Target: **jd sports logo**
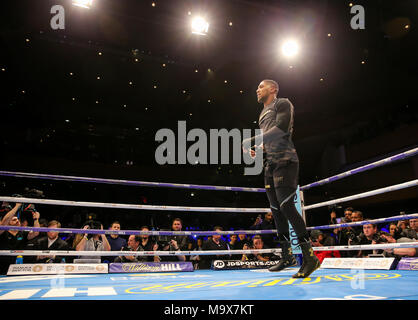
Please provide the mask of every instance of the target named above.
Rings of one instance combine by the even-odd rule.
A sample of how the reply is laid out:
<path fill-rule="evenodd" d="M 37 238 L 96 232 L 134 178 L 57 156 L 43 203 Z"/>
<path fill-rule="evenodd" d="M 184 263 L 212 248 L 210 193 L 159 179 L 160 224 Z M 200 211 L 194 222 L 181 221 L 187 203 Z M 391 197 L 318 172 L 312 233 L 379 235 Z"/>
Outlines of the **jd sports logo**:
<path fill-rule="evenodd" d="M 220 260 L 216 260 L 214 263 L 215 267 L 220 268 L 221 268 L 225 267 L 225 263 L 224 262 Z"/>

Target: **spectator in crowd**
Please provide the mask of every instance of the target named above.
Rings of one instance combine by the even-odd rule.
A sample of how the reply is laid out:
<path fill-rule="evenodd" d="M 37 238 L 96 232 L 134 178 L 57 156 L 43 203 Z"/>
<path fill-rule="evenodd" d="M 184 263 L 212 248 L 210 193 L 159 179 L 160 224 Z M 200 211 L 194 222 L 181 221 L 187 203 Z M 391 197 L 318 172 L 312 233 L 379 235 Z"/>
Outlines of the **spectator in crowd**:
<path fill-rule="evenodd" d="M 404 220 L 399 220 L 401 221 L 398 221 L 397 225 L 399 230 L 402 232 L 408 227 L 408 221 Z"/>
<path fill-rule="evenodd" d="M 195 269 L 199 269 L 200 260 L 201 256 L 199 255 L 194 255 L 190 256 L 190 261 L 192 261 L 194 268 Z M 198 238 L 197 241 L 196 246 L 193 251 L 203 251 L 203 242 L 202 238 Z"/>
<path fill-rule="evenodd" d="M 203 251 L 212 250 L 229 250 L 229 248 L 228 244 L 221 239 L 221 235 L 213 235 L 211 240 L 206 241 L 203 245 L 202 248 Z M 202 255 L 200 258 L 200 263 L 199 268 L 202 269 L 209 269 L 211 266 L 211 262 L 214 260 L 227 260 L 229 259 L 229 255 Z M 217 231 L 223 231 L 223 227 L 217 226 L 212 230 Z"/>
<path fill-rule="evenodd" d="M 159 237 L 158 246 L 158 250 L 165 251 L 183 251 L 187 249 L 187 236 L 177 236 Z M 183 255 L 173 255 L 171 256 L 163 256 L 156 258 L 162 261 L 186 261 L 186 257 Z M 175 218 L 172 223 L 171 230 L 174 231 L 182 231 L 182 220 L 179 218 Z"/>
<path fill-rule="evenodd" d="M 35 245 L 39 239 L 43 238 L 47 236 L 47 232 L 38 232 L 38 236 L 36 236 L 27 242 L 25 249 L 28 250 L 34 250 Z M 39 219 L 39 226 L 43 228 L 47 228 L 48 226 L 48 221 L 45 219 Z M 36 261 L 36 257 L 28 256 L 25 258 L 29 261 L 30 260 Z"/>
<path fill-rule="evenodd" d="M 181 251 L 183 251 L 187 249 L 187 236 L 185 235 L 181 235 L 179 236 L 171 236 L 171 239 L 176 241 Z M 182 231 L 182 226 L 183 224 L 181 219 L 179 218 L 175 218 L 172 223 L 171 230 L 174 231 Z"/>
<path fill-rule="evenodd" d="M 39 238 L 36 242 L 34 246 L 34 250 L 61 250 L 66 251 L 70 250 L 68 243 L 63 240 L 59 237 L 59 232 L 53 231 L 49 231 L 45 237 Z M 70 257 L 67 258 L 63 256 L 55 256 L 41 255 L 36 257 L 36 263 L 59 263 L 64 261 L 67 260 L 71 260 Z M 49 222 L 47 227 L 52 229 L 61 228 L 61 223 L 55 220 Z"/>
<path fill-rule="evenodd" d="M 110 251 L 111 249 L 110 245 L 105 234 L 86 234 L 81 238 L 76 246 L 76 251 Z M 90 229 L 90 225 L 94 228 L 97 222 L 88 221 L 82 229 L 86 230 Z M 101 256 L 95 256 L 80 256 L 80 258 L 85 259 L 101 259 Z M 100 230 L 103 230 L 103 225 L 100 224 Z M 77 236 L 75 240 L 77 242 Z"/>
<path fill-rule="evenodd" d="M 107 240 L 110 246 L 110 251 L 121 251 L 122 248 L 127 246 L 127 244 L 126 240 L 117 234 L 109 234 L 111 235 L 106 235 Z M 121 229 L 120 223 L 118 221 L 114 221 L 110 226 L 109 230 L 120 231 Z M 110 262 L 110 263 L 114 261 L 116 257 L 114 256 L 106 256 L 108 257 L 103 257 L 103 260 L 106 260 Z"/>
<path fill-rule="evenodd" d="M 272 256 L 274 256 L 270 253 L 255 253 L 253 254 L 243 254 L 241 260 L 244 261 L 267 261 L 272 260 Z M 266 249 L 263 242 L 262 237 L 259 235 L 255 235 L 252 240 L 252 245 L 250 246 L 246 244 L 244 245 L 243 250 L 248 250 L 255 249 L 259 250 L 262 249 Z"/>
<path fill-rule="evenodd" d="M 337 221 L 337 216 L 336 211 L 334 208 L 332 211 L 331 209 L 330 216 L 330 220 L 329 224 L 335 224 L 339 223 Z"/>
<path fill-rule="evenodd" d="M 274 222 L 273 214 L 270 210 L 270 212 L 266 212 L 264 216 L 264 221 L 262 218 L 261 220 L 261 215 L 258 216 L 255 222 L 250 228 L 252 230 L 269 230 L 276 229 Z M 274 234 L 265 234 L 267 235 L 262 235 L 262 238 L 266 248 L 270 248 L 275 247 L 274 242 Z"/>
<path fill-rule="evenodd" d="M 355 210 L 351 207 L 346 207 L 348 208 L 345 208 L 344 212 L 344 216 L 341 221 L 343 222 L 341 223 L 347 223 L 352 222 L 352 214 L 354 211 Z"/>
<path fill-rule="evenodd" d="M 321 232 L 320 230 L 312 230 L 310 235 L 312 247 L 334 246 L 336 243 L 335 244 L 335 239 L 333 237 Z M 341 257 L 341 255 L 339 251 L 335 250 L 331 250 L 327 251 L 314 251 L 314 253 L 320 261 L 322 264 L 322 262 L 325 258 L 340 257 Z"/>
<path fill-rule="evenodd" d="M 237 250 L 242 250 L 244 245 L 245 244 L 249 244 L 250 242 L 246 234 L 238 234 L 238 241 L 235 248 Z"/>
<path fill-rule="evenodd" d="M 376 225 L 370 224 L 364 224 L 363 227 L 363 232 L 359 236 L 354 239 L 350 239 L 349 244 L 360 245 L 379 244 L 388 242 L 387 238 L 391 238 L 390 234 L 381 232 L 379 232 Z M 362 250 L 357 253 L 356 257 L 366 257 L 369 255 L 375 253 L 371 250 Z"/>
<path fill-rule="evenodd" d="M 138 251 L 144 251 L 142 245 L 141 247 L 141 242 L 142 240 L 140 235 L 130 235 L 127 242 L 128 246 L 121 249 L 121 251 L 131 251 L 129 252 Z M 127 263 L 142 262 L 147 261 L 147 257 L 145 256 L 137 256 L 133 255 L 129 256 L 128 255 L 126 256 L 119 256 L 115 258 L 114 262 L 117 263 Z"/>
<path fill-rule="evenodd" d="M 401 237 L 405 237 L 411 239 L 418 239 L 417 235 L 418 227 L 418 219 L 410 219 L 408 224 L 405 225 L 407 226 L 403 229 L 401 233 Z"/>
<path fill-rule="evenodd" d="M 389 232 L 394 239 L 396 240 L 400 238 L 401 238 L 401 233 L 398 228 L 396 223 L 390 223 L 389 228 Z"/>
<path fill-rule="evenodd" d="M 158 244 L 154 241 L 152 241 L 152 238 L 148 235 L 141 235 L 139 236 L 140 240 L 139 246 L 141 247 L 143 251 L 156 251 L 158 248 Z M 146 256 L 146 260 L 144 261 L 153 262 L 160 262 L 160 258 L 157 256 Z M 146 226 L 142 226 L 139 231 L 150 231 L 148 227 Z"/>
<path fill-rule="evenodd" d="M 229 243 L 228 243 L 231 250 L 236 250 L 236 248 L 238 245 L 238 236 L 235 234 L 231 234 L 233 235 L 230 235 L 229 239 L 230 239 Z"/>
<path fill-rule="evenodd" d="M 2 202 L 1 206 L 0 207 L 0 222 L 6 214 L 11 210 L 13 209 L 12 205 L 8 202 Z"/>
<path fill-rule="evenodd" d="M 39 233 L 31 231 L 31 232 L 11 230 L 0 230 L 0 250 L 21 250 L 25 249 L 27 242 L 38 236 Z M 22 207 L 22 204 L 16 203 L 14 207 L 9 211 L 5 215 L 1 221 L 0 225 L 5 226 L 14 226 L 19 227 L 21 226 L 20 219 L 15 216 L 20 208 Z M 3 274 L 7 273 L 8 268 L 10 264 L 14 264 L 16 260 L 16 257 L 10 256 L 0 256 L 0 273 Z M 40 213 L 35 210 L 32 214 L 34 223 L 34 227 L 39 227 L 39 223 Z"/>

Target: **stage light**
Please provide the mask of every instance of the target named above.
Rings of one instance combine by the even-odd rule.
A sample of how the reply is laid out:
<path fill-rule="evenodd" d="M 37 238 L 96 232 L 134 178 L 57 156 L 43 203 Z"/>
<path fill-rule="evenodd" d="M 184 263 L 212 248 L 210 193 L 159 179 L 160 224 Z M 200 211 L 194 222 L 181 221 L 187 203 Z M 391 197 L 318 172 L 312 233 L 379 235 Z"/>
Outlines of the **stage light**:
<path fill-rule="evenodd" d="M 200 17 L 197 17 L 192 20 L 192 33 L 195 34 L 202 35 L 206 35 L 208 31 L 209 25 L 209 24 L 204 18 Z"/>
<path fill-rule="evenodd" d="M 81 7 L 88 9 L 90 9 L 90 8 L 92 5 L 93 0 L 73 0 L 73 5 Z"/>
<path fill-rule="evenodd" d="M 299 50 L 299 46 L 297 42 L 293 40 L 287 40 L 282 46 L 282 52 L 285 56 L 290 57 L 292 57 L 298 54 Z"/>

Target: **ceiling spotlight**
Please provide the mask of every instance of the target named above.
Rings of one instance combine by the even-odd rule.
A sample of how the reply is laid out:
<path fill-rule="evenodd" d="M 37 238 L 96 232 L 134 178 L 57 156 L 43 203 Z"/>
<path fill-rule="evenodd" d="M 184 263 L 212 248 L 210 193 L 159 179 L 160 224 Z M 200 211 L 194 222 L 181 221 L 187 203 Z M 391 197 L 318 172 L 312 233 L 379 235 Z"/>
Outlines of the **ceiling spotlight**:
<path fill-rule="evenodd" d="M 134 61 L 137 62 L 140 60 L 137 58 L 136 57 Z"/>
<path fill-rule="evenodd" d="M 156 6 L 155 2 L 152 2 L 151 6 L 152 4 L 152 7 L 154 7 Z"/>
<path fill-rule="evenodd" d="M 349 6 L 352 7 L 353 5 L 353 3 L 349 3 Z"/>
<path fill-rule="evenodd" d="M 97 76 L 97 80 L 100 80 L 101 79 L 100 76 Z"/>
<path fill-rule="evenodd" d="M 204 18 L 200 17 L 197 17 L 192 20 L 192 33 L 195 34 L 202 35 L 206 35 L 208 31 L 209 25 L 209 24 Z"/>
<path fill-rule="evenodd" d="M 229 26 L 232 26 L 234 24 L 231 22 L 229 22 Z"/>
<path fill-rule="evenodd" d="M 298 54 L 299 50 L 299 46 L 297 42 L 293 40 L 287 40 L 282 46 L 282 52 L 285 56 L 290 57 L 292 57 Z"/>
<path fill-rule="evenodd" d="M 130 85 L 134 84 L 130 81 L 129 84 Z"/>
<path fill-rule="evenodd" d="M 361 61 L 361 64 L 365 64 L 365 61 Z"/>
<path fill-rule="evenodd" d="M 166 66 L 165 62 L 164 64 L 162 64 L 163 67 L 167 67 Z"/>
<path fill-rule="evenodd" d="M 241 95 L 243 92 L 243 90 L 240 90 Z"/>
<path fill-rule="evenodd" d="M 65 122 L 69 123 L 71 121 L 69 120 L 65 120 Z"/>
<path fill-rule="evenodd" d="M 331 37 L 331 33 L 328 33 L 328 37 Z"/>
<path fill-rule="evenodd" d="M 191 11 L 188 11 L 188 15 L 191 15 L 192 14 Z"/>
<path fill-rule="evenodd" d="M 102 54 L 102 52 L 99 52 L 98 55 L 101 56 Z"/>
<path fill-rule="evenodd" d="M 153 88 L 156 89 L 157 87 L 158 86 L 154 85 Z"/>
<path fill-rule="evenodd" d="M 72 76 L 73 74 L 74 73 L 70 72 L 69 75 Z"/>
<path fill-rule="evenodd" d="M 73 5 L 80 7 L 87 8 L 85 9 L 90 9 L 90 8 L 92 5 L 93 0 L 73 0 Z"/>
<path fill-rule="evenodd" d="M 0 69 L 4 72 L 6 69 L 4 68 Z"/>
<path fill-rule="evenodd" d="M 321 78 L 320 77 L 320 81 L 323 81 L 325 79 Z"/>
<path fill-rule="evenodd" d="M 409 25 L 405 25 L 405 29 L 409 29 L 410 26 Z"/>
<path fill-rule="evenodd" d="M 224 79 L 224 83 L 227 83 L 229 81 L 225 80 Z"/>
<path fill-rule="evenodd" d="M 198 73 L 198 69 L 195 69 L 195 73 Z"/>

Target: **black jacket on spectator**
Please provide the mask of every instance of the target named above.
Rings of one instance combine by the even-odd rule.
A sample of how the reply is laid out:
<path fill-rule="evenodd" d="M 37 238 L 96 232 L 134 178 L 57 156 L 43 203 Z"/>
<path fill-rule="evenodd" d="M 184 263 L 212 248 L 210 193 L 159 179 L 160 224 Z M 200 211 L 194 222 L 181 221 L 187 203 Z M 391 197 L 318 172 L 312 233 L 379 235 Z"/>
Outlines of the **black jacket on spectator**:
<path fill-rule="evenodd" d="M 199 268 L 202 269 L 209 269 L 211 266 L 211 262 L 214 260 L 228 260 L 232 258 L 228 255 L 201 255 L 200 258 Z M 215 250 L 229 250 L 229 247 L 227 243 L 222 240 L 219 241 L 219 245 L 212 240 L 207 240 L 202 246 L 202 251 Z"/>
<path fill-rule="evenodd" d="M 154 251 L 153 248 L 155 244 L 156 243 L 150 240 L 152 239 L 148 238 L 148 240 L 145 246 L 142 245 L 142 240 L 139 245 L 142 249 L 144 251 Z M 148 262 L 154 262 L 154 256 L 144 256 Z"/>
<path fill-rule="evenodd" d="M 20 231 L 15 235 L 14 235 L 7 231 L 4 231 L 0 236 L 0 250 L 23 250 L 26 248 L 28 232 L 24 232 Z M 0 274 L 6 274 L 8 270 L 10 264 L 15 264 L 16 260 L 16 256 L 0 256 Z M 24 261 L 27 260 L 26 257 L 23 257 Z"/>
<path fill-rule="evenodd" d="M 72 250 L 71 248 L 66 241 L 63 240 L 59 237 L 52 243 L 50 247 L 48 247 L 48 237 L 46 236 L 37 240 L 34 245 L 34 250 L 61 250 L 65 251 Z M 72 257 L 68 256 L 57 256 L 51 261 L 54 263 L 61 263 L 63 258 L 64 258 L 67 263 L 72 261 Z M 52 262 L 47 258 L 39 260 L 36 260 L 36 256 L 35 258 L 36 262 L 41 263 Z"/>
<path fill-rule="evenodd" d="M 231 243 L 228 243 L 230 250 L 242 250 L 242 246 L 237 240 L 233 246 Z M 242 256 L 242 254 L 234 254 L 228 259 L 233 260 L 241 260 Z"/>

